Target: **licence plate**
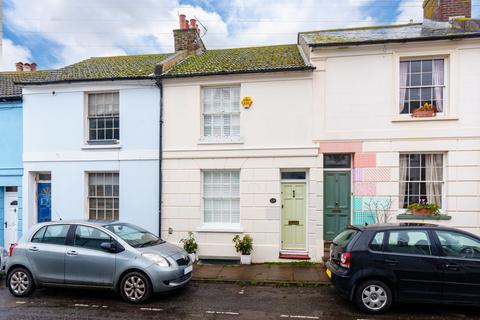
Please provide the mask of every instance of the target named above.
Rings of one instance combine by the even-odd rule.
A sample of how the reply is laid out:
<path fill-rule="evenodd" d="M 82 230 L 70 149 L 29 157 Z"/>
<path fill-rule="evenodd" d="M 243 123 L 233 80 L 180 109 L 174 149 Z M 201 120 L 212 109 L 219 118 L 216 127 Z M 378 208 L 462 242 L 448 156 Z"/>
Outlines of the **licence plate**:
<path fill-rule="evenodd" d="M 191 265 L 187 267 L 184 269 L 184 275 L 189 273 L 192 272 L 193 268 L 193 266 Z"/>
<path fill-rule="evenodd" d="M 326 273 L 329 279 L 331 279 L 332 274 L 330 270 L 328 269 L 326 269 Z"/>

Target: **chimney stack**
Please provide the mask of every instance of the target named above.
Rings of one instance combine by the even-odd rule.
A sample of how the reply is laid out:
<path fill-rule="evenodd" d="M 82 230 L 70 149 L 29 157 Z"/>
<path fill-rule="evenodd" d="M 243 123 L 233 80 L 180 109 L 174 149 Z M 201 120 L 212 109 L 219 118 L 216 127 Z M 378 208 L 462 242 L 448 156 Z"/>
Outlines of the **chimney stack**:
<path fill-rule="evenodd" d="M 424 19 L 430 20 L 438 22 L 448 22 L 451 18 L 460 17 L 471 18 L 472 6 L 471 0 L 423 0 Z"/>
<path fill-rule="evenodd" d="M 36 63 L 27 63 L 17 62 L 15 65 L 17 73 L 18 72 L 31 72 L 36 71 L 37 65 Z"/>
<path fill-rule="evenodd" d="M 196 19 L 190 19 L 190 21 L 186 19 L 186 15 L 180 13 L 179 18 L 179 29 L 173 30 L 174 34 L 174 42 L 175 52 L 182 51 L 192 52 L 196 52 L 199 50 L 204 51 L 205 47 L 200 36 L 200 31 Z"/>

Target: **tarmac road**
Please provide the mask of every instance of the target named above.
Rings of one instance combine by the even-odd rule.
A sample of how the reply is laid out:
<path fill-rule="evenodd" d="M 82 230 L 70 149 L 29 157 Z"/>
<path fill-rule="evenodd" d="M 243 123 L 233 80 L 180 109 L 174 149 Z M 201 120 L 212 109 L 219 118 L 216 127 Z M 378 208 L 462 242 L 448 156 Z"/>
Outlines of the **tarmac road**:
<path fill-rule="evenodd" d="M 357 310 L 347 301 L 340 297 L 332 287 L 303 288 L 299 287 L 243 286 L 232 284 L 191 282 L 187 287 L 173 294 L 155 296 L 149 303 L 142 305 L 133 305 L 125 303 L 112 292 L 64 289 L 39 289 L 30 298 L 14 298 L 5 287 L 0 287 L 0 319 L 24 320 L 37 319 L 111 319 L 122 320 L 151 319 L 226 319 L 230 320 L 243 319 L 331 319 L 339 320 L 352 319 L 480 319 L 480 308 L 455 307 L 434 305 L 398 305 L 386 315 L 378 316 L 365 315 Z"/>

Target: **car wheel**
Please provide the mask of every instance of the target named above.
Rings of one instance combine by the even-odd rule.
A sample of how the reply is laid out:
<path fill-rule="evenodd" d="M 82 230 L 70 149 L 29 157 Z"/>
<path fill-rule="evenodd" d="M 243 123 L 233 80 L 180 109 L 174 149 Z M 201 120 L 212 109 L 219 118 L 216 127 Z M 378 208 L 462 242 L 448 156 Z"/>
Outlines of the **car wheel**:
<path fill-rule="evenodd" d="M 124 276 L 121 282 L 120 287 L 120 292 L 123 298 L 126 302 L 139 304 L 144 302 L 149 299 L 152 293 L 151 285 L 149 280 L 144 274 L 137 272 L 130 272 Z"/>
<path fill-rule="evenodd" d="M 384 283 L 380 281 L 374 280 L 367 280 L 359 285 L 356 291 L 355 298 L 355 303 L 362 311 L 373 314 L 378 314 L 386 312 L 390 307 L 392 303 L 393 297 L 390 288 Z"/>
<path fill-rule="evenodd" d="M 35 287 L 34 283 L 33 278 L 30 273 L 27 269 L 22 267 L 18 267 L 13 270 L 8 274 L 7 281 L 7 285 L 9 290 L 14 296 L 19 297 L 25 297 L 30 295 L 34 291 Z"/>

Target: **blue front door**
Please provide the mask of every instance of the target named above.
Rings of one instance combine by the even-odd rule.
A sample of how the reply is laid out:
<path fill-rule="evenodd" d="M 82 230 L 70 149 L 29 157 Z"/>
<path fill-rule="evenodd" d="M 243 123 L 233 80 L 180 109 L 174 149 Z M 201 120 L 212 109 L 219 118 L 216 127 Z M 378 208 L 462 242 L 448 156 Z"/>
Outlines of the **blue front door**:
<path fill-rule="evenodd" d="M 42 222 L 51 221 L 51 182 L 39 182 L 37 185 L 37 202 L 38 222 Z"/>

